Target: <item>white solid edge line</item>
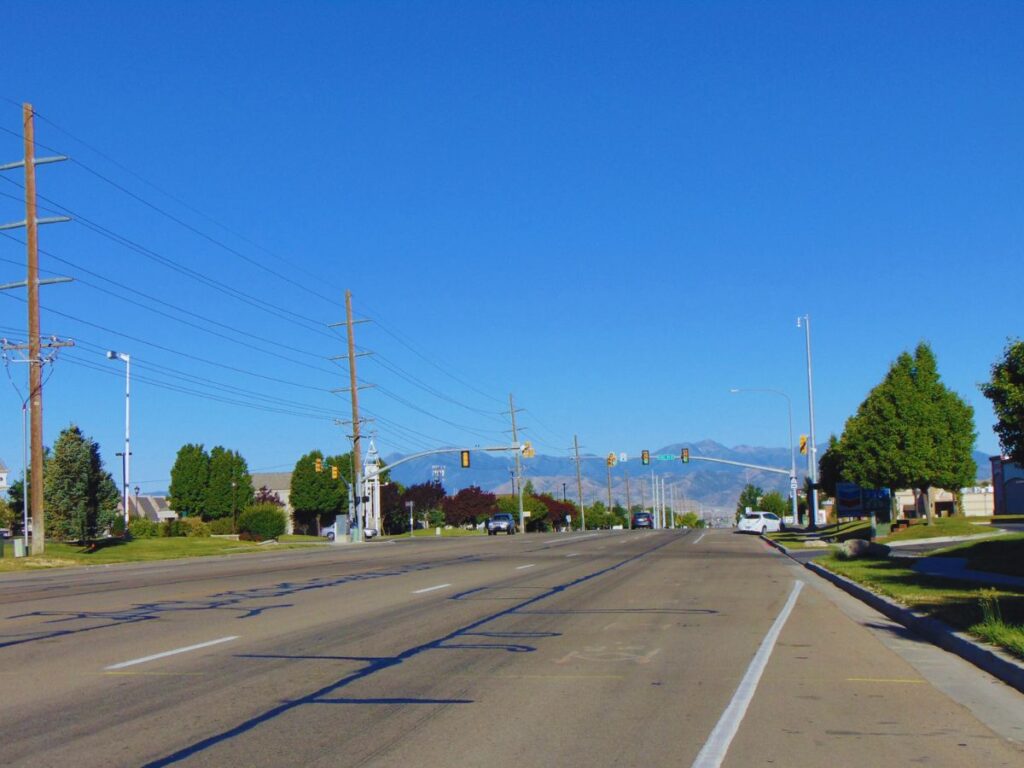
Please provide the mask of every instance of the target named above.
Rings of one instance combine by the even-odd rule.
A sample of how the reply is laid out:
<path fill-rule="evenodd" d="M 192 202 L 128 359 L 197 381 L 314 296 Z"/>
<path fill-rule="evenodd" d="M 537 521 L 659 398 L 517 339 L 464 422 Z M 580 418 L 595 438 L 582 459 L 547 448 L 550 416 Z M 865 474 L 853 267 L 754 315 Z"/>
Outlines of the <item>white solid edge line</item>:
<path fill-rule="evenodd" d="M 535 564 L 526 564 L 528 565 L 524 565 L 516 567 L 516 570 L 520 570 L 529 568 L 534 567 Z"/>
<path fill-rule="evenodd" d="M 697 544 L 698 543 L 703 539 L 706 534 L 707 533 L 702 533 L 694 542 L 693 540 L 693 544 Z"/>
<path fill-rule="evenodd" d="M 105 667 L 105 670 L 115 670 L 147 662 L 166 657 L 204 648 L 238 639 L 239 636 L 228 636 L 222 638 L 193 645 L 163 652 Z"/>
<path fill-rule="evenodd" d="M 451 584 L 447 583 L 413 591 L 412 594 L 420 594 L 437 590 L 447 587 L 451 586 Z"/>
<path fill-rule="evenodd" d="M 568 553 L 564 556 L 568 558 L 571 557 L 575 557 L 579 556 L 579 553 Z"/>
<path fill-rule="evenodd" d="M 804 582 L 797 580 L 785 605 L 762 642 L 731 700 L 705 744 L 692 764 L 692 768 L 719 768 L 742 721 L 782 629 L 794 607 Z"/>

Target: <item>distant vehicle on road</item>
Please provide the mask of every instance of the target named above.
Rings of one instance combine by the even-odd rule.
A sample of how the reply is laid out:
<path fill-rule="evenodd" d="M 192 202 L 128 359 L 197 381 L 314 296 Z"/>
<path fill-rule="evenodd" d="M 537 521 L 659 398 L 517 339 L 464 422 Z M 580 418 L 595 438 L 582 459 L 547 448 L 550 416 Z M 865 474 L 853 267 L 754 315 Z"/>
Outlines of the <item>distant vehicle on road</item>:
<path fill-rule="evenodd" d="M 12 534 L 11 530 L 7 528 L 0 528 L 0 539 L 6 539 L 11 538 Z"/>
<path fill-rule="evenodd" d="M 654 529 L 653 515 L 647 512 L 637 512 L 633 514 L 632 521 L 632 525 L 633 529 L 642 528 Z"/>
<path fill-rule="evenodd" d="M 782 521 L 776 514 L 769 512 L 765 512 L 755 511 L 753 512 L 745 513 L 737 525 L 737 532 L 750 532 L 762 534 L 770 532 L 779 532 L 782 528 Z"/>
<path fill-rule="evenodd" d="M 507 513 L 496 513 L 487 521 L 486 526 L 488 535 L 496 535 L 503 532 L 508 535 L 514 535 L 517 529 L 515 521 L 511 514 Z"/>
<path fill-rule="evenodd" d="M 337 521 L 321 529 L 321 535 L 327 538 L 327 540 L 332 542 L 335 540 L 337 531 Z M 365 540 L 369 540 L 377 536 L 380 532 L 375 528 L 367 528 L 363 530 L 363 537 Z"/>

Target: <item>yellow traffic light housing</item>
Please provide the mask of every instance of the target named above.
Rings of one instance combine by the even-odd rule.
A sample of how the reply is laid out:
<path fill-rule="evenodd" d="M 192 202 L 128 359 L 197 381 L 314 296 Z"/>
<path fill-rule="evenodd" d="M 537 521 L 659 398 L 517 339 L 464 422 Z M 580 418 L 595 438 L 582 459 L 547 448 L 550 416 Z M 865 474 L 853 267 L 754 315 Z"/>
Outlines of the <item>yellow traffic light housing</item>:
<path fill-rule="evenodd" d="M 333 480 L 339 479 L 339 467 L 335 465 L 331 465 L 331 476 Z"/>
<path fill-rule="evenodd" d="M 461 450 L 460 453 L 460 466 L 463 468 L 469 468 L 471 465 L 470 454 L 470 450 Z"/>
<path fill-rule="evenodd" d="M 806 455 L 808 451 L 808 435 L 801 435 L 799 445 L 799 451 L 801 455 Z"/>
<path fill-rule="evenodd" d="M 323 470 L 323 462 L 322 458 L 318 457 L 315 460 L 315 471 L 320 474 Z"/>

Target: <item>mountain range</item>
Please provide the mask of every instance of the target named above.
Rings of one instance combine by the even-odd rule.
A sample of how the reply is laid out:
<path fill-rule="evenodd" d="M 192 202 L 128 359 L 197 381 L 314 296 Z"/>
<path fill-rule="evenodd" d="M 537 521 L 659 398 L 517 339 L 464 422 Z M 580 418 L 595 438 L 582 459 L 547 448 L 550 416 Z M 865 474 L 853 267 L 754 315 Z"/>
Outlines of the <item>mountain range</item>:
<path fill-rule="evenodd" d="M 703 440 L 698 442 L 673 444 L 650 450 L 650 466 L 642 466 L 639 455 L 628 455 L 626 462 L 618 461 L 611 471 L 613 502 L 626 503 L 627 490 L 632 504 L 651 499 L 652 473 L 674 489 L 677 508 L 715 514 L 731 514 L 742 489 L 748 483 L 788 496 L 790 449 L 741 445 L 728 447 L 713 440 Z M 404 485 L 427 482 L 438 476 L 449 494 L 473 485 L 497 494 L 512 492 L 513 455 L 471 451 L 471 467 L 461 468 L 458 454 L 445 454 L 413 460 L 395 468 L 391 476 Z M 537 492 L 545 492 L 574 501 L 578 499 L 575 458 L 538 455 L 522 461 L 523 479 L 531 483 Z M 601 499 L 607 504 L 608 484 L 606 456 L 581 455 L 580 472 L 585 504 Z M 711 462 L 703 459 L 719 459 L 787 470 L 782 474 Z M 975 451 L 979 477 L 986 477 L 989 472 L 988 454 Z M 802 487 L 807 468 L 807 457 L 797 454 L 797 481 Z M 683 464 L 679 454 L 684 447 L 690 451 L 690 463 Z M 397 454 L 384 459 L 390 463 L 401 457 Z M 819 445 L 819 456 L 827 446 Z"/>

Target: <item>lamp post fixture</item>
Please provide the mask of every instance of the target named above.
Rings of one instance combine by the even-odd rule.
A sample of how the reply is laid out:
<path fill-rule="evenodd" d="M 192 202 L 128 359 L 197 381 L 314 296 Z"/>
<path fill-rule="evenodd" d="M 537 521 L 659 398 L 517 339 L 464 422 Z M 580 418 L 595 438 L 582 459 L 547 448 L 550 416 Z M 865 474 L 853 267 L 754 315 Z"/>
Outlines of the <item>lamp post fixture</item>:
<path fill-rule="evenodd" d="M 799 525 L 797 490 L 797 479 L 795 467 L 795 447 L 793 437 L 792 403 L 790 398 L 784 391 L 768 388 L 731 388 L 730 393 L 755 392 L 764 392 L 774 394 L 783 397 L 786 401 L 787 405 L 789 432 L 789 438 L 791 453 L 790 486 L 790 492 L 794 525 Z"/>
<path fill-rule="evenodd" d="M 816 455 L 812 368 L 810 318 L 806 314 L 797 318 L 796 326 L 805 328 L 807 368 L 808 395 L 809 413 L 809 428 L 808 473 L 811 480 L 811 490 L 809 502 L 809 528 L 815 528 L 817 524 L 818 510 L 818 494 L 817 490 L 818 478 L 818 469 Z"/>
<path fill-rule="evenodd" d="M 123 462 L 123 501 L 125 530 L 127 531 L 129 519 L 130 453 L 130 355 L 112 350 L 106 353 L 107 358 L 113 360 L 120 360 L 124 362 L 126 367 L 125 410 L 125 440 Z"/>

